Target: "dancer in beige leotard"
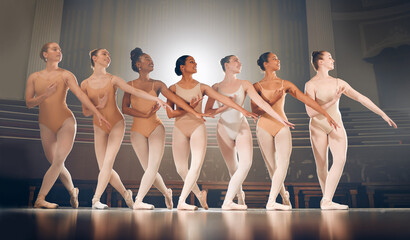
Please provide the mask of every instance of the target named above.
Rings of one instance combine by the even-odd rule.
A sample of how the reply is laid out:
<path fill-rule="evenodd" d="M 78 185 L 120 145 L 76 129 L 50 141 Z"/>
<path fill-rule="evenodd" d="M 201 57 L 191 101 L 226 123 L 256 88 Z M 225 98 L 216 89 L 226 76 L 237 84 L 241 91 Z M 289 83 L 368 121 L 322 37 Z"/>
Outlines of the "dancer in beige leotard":
<path fill-rule="evenodd" d="M 252 164 L 253 150 L 252 135 L 246 118 L 238 111 L 227 107 L 218 101 L 218 109 L 213 109 L 215 99 L 209 97 L 204 112 L 216 114 L 221 113 L 217 126 L 217 139 L 221 152 L 229 171 L 231 178 L 222 208 L 225 210 L 246 210 L 245 195 L 242 189 L 242 184 L 245 179 Z M 277 119 L 280 124 L 284 126 L 290 126 L 294 125 L 286 121 L 273 110 L 258 94 L 252 85 L 249 81 L 236 79 L 236 75 L 240 73 L 242 65 L 237 56 L 231 55 L 221 58 L 220 62 L 225 73 L 225 77 L 223 81 L 214 85 L 213 88 L 220 93 L 233 99 L 238 105 L 243 106 L 246 94 L 273 118 Z M 238 196 L 238 204 L 232 202 L 235 194 Z"/>
<path fill-rule="evenodd" d="M 133 121 L 130 138 L 132 145 L 145 172 L 142 177 L 139 189 L 132 209 L 154 209 L 154 206 L 143 202 L 143 199 L 153 184 L 164 195 L 166 205 L 168 209 L 173 209 L 172 194 L 172 190 L 167 188 L 161 176 L 158 172 L 158 169 L 163 155 L 165 142 L 165 130 L 163 124 L 155 112 L 160 108 L 156 102 L 134 96 L 125 92 L 122 103 L 122 109 L 123 113 L 133 116 Z M 142 51 L 140 48 L 135 48 L 131 53 L 131 66 L 134 71 L 139 73 L 139 78 L 127 83 L 136 88 L 142 90 L 156 97 L 161 93 L 162 94 L 176 103 L 185 110 L 195 115 L 197 119 L 202 119 L 202 115 L 194 110 L 183 100 L 171 92 L 162 81 L 150 79 L 149 74 L 154 70 L 154 64 L 150 56 Z"/>
<path fill-rule="evenodd" d="M 251 104 L 253 111 L 262 117 L 258 121 L 256 133 L 258 138 L 258 142 L 270 176 L 272 180 L 271 188 L 268 202 L 266 206 L 266 210 L 291 210 L 291 205 L 289 199 L 289 194 L 285 191 L 284 182 L 289 163 L 292 148 L 291 135 L 289 128 L 284 126 L 279 122 L 268 115 L 253 102 Z M 276 74 L 276 71 L 280 70 L 280 61 L 276 55 L 270 52 L 266 52 L 261 55 L 257 61 L 257 63 L 262 70 L 265 71 L 265 77 L 260 81 L 254 84 L 256 90 L 266 102 L 268 102 L 276 112 L 285 119 L 284 106 L 285 96 L 287 92 L 300 101 L 312 107 L 319 112 L 325 115 L 327 120 L 333 127 L 337 127 L 336 122 L 314 101 L 300 91 L 294 84 L 289 81 L 280 79 Z M 281 193 L 283 204 L 277 203 L 276 199 L 279 192 Z"/>
<path fill-rule="evenodd" d="M 39 120 L 40 134 L 44 151 L 47 159 L 51 164 L 45 175 L 36 201 L 34 207 L 41 208 L 58 208 L 57 204 L 47 202 L 45 198 L 58 176 L 68 191 L 71 197 L 70 202 L 73 208 L 78 208 L 78 197 L 79 189 L 74 187 L 71 176 L 64 164 L 65 161 L 72 148 L 76 131 L 76 122 L 74 116 L 66 104 L 66 97 L 68 89 L 72 91 L 82 103 L 89 107 L 92 112 L 96 115 L 99 126 L 103 121 L 109 128 L 109 124 L 81 90 L 78 85 L 77 80 L 72 73 L 64 69 L 59 68 L 58 65 L 62 58 L 62 54 L 61 49 L 57 43 L 53 42 L 49 42 L 44 45 L 40 52 L 40 58 L 46 62 L 46 68 L 30 75 L 27 81 L 25 97 L 28 109 L 39 105 Z"/>
<path fill-rule="evenodd" d="M 193 191 L 204 209 L 209 209 L 206 200 L 206 191 L 200 191 L 196 182 L 198 178 L 205 155 L 207 139 L 205 124 L 193 115 L 181 109 L 174 110 L 173 112 L 167 109 L 168 116 L 171 118 L 176 117 L 173 133 L 172 147 L 174 159 L 177 171 L 184 181 L 184 185 L 179 199 L 178 206 L 178 210 L 197 210 L 196 206 L 187 204 L 185 201 L 189 193 Z M 202 98 L 205 94 L 212 98 L 217 100 L 228 106 L 236 109 L 248 117 L 255 117 L 255 115 L 247 111 L 227 97 L 218 93 L 210 87 L 193 79 L 192 75 L 197 72 L 196 63 L 193 57 L 185 55 L 179 58 L 176 62 L 175 72 L 178 76 L 182 75 L 182 79 L 177 83 L 171 86 L 170 90 L 190 104 L 197 112 L 201 112 L 202 106 Z M 188 158 L 191 149 L 191 165 L 188 171 Z M 168 102 L 173 109 L 174 104 L 169 98 Z"/>
<path fill-rule="evenodd" d="M 136 89 L 129 85 L 122 79 L 106 72 L 106 69 L 109 65 L 111 61 L 109 53 L 106 49 L 97 49 L 90 52 L 91 63 L 93 70 L 93 74 L 81 83 L 81 89 L 86 93 L 96 106 L 109 121 L 112 125 L 111 129 L 102 128 L 94 123 L 94 136 L 96 157 L 100 171 L 96 190 L 92 200 L 92 208 L 99 209 L 104 209 L 109 207 L 100 202 L 100 198 L 106 187 L 109 182 L 123 197 L 128 207 L 133 208 L 132 190 L 126 190 L 120 179 L 119 175 L 113 170 L 114 161 L 121 145 L 124 133 L 125 127 L 124 119 L 117 106 L 116 101 L 116 92 L 118 88 L 133 95 L 157 102 L 162 106 L 167 106 L 164 102 L 158 98 L 138 89 Z M 92 114 L 87 107 L 83 103 L 83 112 L 86 117 Z"/>
<path fill-rule="evenodd" d="M 328 72 L 334 69 L 334 60 L 329 52 L 325 51 L 314 51 L 312 54 L 312 64 L 317 73 L 313 78 L 306 83 L 305 88 L 305 93 L 322 106 L 333 119 L 335 119 L 340 127 L 337 131 L 333 130 L 328 123 L 323 120 L 324 116 L 311 108 L 310 106 L 306 106 L 307 113 L 311 117 L 310 122 L 310 138 L 316 163 L 317 172 L 323 196 L 321 203 L 321 209 L 325 210 L 338 209 L 348 209 L 348 206 L 332 202 L 333 197 L 338 183 L 340 179 L 346 161 L 347 143 L 347 138 L 339 110 L 339 100 L 342 94 L 343 94 L 359 102 L 370 110 L 382 117 L 390 126 L 397 128 L 396 124 L 379 108 L 369 99 L 355 90 L 347 83 L 343 80 L 331 77 Z M 328 168 L 328 149 L 329 147 L 333 157 L 333 163 L 329 171 Z"/>

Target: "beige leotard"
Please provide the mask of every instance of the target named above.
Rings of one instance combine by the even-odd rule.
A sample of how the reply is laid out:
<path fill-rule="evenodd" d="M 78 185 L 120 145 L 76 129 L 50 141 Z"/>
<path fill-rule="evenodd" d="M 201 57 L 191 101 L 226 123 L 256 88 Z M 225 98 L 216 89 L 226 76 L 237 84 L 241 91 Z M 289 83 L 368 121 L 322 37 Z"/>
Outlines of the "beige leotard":
<path fill-rule="evenodd" d="M 98 98 L 103 97 L 106 92 L 108 92 L 108 97 L 107 102 L 104 108 L 98 110 L 104 117 L 110 123 L 112 128 L 119 121 L 124 119 L 123 115 L 120 112 L 116 103 L 116 89 L 112 84 L 110 79 L 108 84 L 104 87 L 97 89 L 91 88 L 87 83 L 87 94 L 90 99 L 94 105 L 98 105 Z M 93 118 L 93 122 L 94 126 L 98 126 L 107 133 L 110 133 L 110 131 L 105 124 L 99 125 L 98 119 L 94 114 Z"/>
<path fill-rule="evenodd" d="M 186 137 L 190 137 L 191 135 L 197 127 L 204 123 L 201 119 L 197 118 L 194 114 L 190 113 L 185 113 L 184 115 L 177 117 L 176 118 L 175 123 L 175 127 L 177 127 Z M 189 103 L 194 98 L 199 96 L 203 96 L 200 88 L 200 84 L 199 82 L 196 86 L 190 89 L 185 89 L 181 87 L 177 84 L 175 84 L 176 88 L 176 94 Z M 202 112 L 202 99 L 198 104 L 194 109 L 194 110 L 198 112 Z"/>
<path fill-rule="evenodd" d="M 146 137 L 149 137 L 152 132 L 154 131 L 157 126 L 162 124 L 162 122 L 159 118 L 156 113 L 155 113 L 148 118 L 138 117 L 134 117 L 132 126 L 131 131 L 137 132 Z M 143 113 L 147 113 L 151 111 L 151 109 L 158 103 L 155 101 L 149 100 L 131 95 L 131 107 L 136 110 Z M 152 88 L 148 93 L 156 97 L 158 96 L 154 89 L 154 82 Z M 133 81 L 132 85 L 133 87 Z"/>
<path fill-rule="evenodd" d="M 67 106 L 66 102 L 66 98 L 68 87 L 61 74 L 59 76 L 49 81 L 45 79 L 39 78 L 34 82 L 34 87 L 36 95 L 40 95 L 44 93 L 47 89 L 49 85 L 53 83 L 57 83 L 57 90 L 51 95 L 44 100 L 39 106 L 39 123 L 45 126 L 55 133 L 57 133 L 60 128 L 65 120 L 70 117 L 74 118 L 72 113 Z"/>
<path fill-rule="evenodd" d="M 284 125 L 280 122 L 271 116 L 267 113 L 263 113 L 265 114 L 262 114 L 259 120 L 258 119 L 257 127 L 264 129 L 267 132 L 273 136 L 277 136 L 275 135 L 286 125 Z M 282 95 L 282 96 L 272 107 L 273 110 L 280 115 L 283 119 L 287 120 L 287 118 L 284 112 L 284 105 L 286 93 Z M 260 87 L 262 96 L 267 99 L 272 99 L 273 95 L 276 90 L 272 90 L 264 89 L 260 83 L 258 83 Z M 283 84 L 284 80 L 282 80 L 282 87 L 283 89 Z"/>
<path fill-rule="evenodd" d="M 315 100 L 319 105 L 323 105 L 331 101 L 334 97 L 338 88 L 338 79 L 336 79 L 336 88 L 332 91 L 317 89 L 315 96 Z M 333 128 L 328 122 L 326 117 L 322 114 L 318 114 L 310 119 L 310 124 L 321 129 L 327 134 L 331 133 L 333 129 Z M 341 115 L 338 108 L 338 101 L 329 107 L 326 111 L 336 122 L 339 126 L 343 126 Z"/>

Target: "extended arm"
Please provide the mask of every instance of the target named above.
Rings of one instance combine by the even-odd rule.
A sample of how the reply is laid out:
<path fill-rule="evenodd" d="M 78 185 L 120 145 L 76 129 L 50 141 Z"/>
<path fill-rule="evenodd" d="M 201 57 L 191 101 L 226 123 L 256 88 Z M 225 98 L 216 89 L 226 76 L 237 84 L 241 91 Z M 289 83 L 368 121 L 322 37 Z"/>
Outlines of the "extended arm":
<path fill-rule="evenodd" d="M 174 109 L 175 103 L 173 102 L 169 99 L 167 99 L 167 103 L 170 107 L 172 109 L 166 109 L 168 117 L 171 118 L 175 118 L 183 115 L 187 112 L 185 110 L 181 109 Z M 176 95 L 175 92 L 176 92 L 176 88 L 175 85 L 171 85 L 169 89 L 172 93 Z"/>
<path fill-rule="evenodd" d="M 315 110 L 326 117 L 328 122 L 332 126 L 336 129 L 339 127 L 337 124 L 323 108 L 321 108 L 319 104 L 310 97 L 301 92 L 293 83 L 286 81 L 285 81 L 287 86 L 287 90 L 291 95 L 297 99 Z"/>
<path fill-rule="evenodd" d="M 208 96 L 208 99 L 205 108 L 205 113 L 212 114 L 210 115 L 215 115 L 225 111 L 229 108 L 227 105 L 223 105 L 222 107 L 214 108 L 213 108 L 215 101 L 216 100 Z M 217 84 L 215 84 L 211 87 L 216 91 L 217 91 Z"/>
<path fill-rule="evenodd" d="M 256 91 L 250 82 L 246 81 L 243 81 L 243 85 L 245 90 L 251 99 L 252 99 L 253 103 L 262 109 L 271 116 L 286 126 L 289 126 L 293 128 L 294 124 L 292 124 L 284 119 L 277 113 L 273 110 L 271 106 L 265 101 L 262 98 Z"/>
<path fill-rule="evenodd" d="M 342 80 L 339 80 L 341 85 L 345 90 L 344 94 L 350 98 L 361 103 L 364 106 L 370 110 L 383 118 L 389 125 L 390 126 L 394 126 L 392 127 L 397 128 L 397 126 L 394 122 L 394 121 L 390 119 L 387 115 L 368 98 L 365 96 L 361 94 L 352 88 L 349 84 Z"/>
<path fill-rule="evenodd" d="M 143 113 L 133 108 L 131 108 L 131 94 L 126 92 L 125 92 L 123 96 L 122 103 L 122 112 L 125 114 L 135 117 L 147 118 L 150 117 L 150 113 Z"/>
<path fill-rule="evenodd" d="M 100 127 L 102 125 L 102 121 L 109 128 L 111 127 L 109 123 L 102 115 L 90 100 L 86 94 L 82 91 L 78 84 L 76 77 L 70 72 L 66 71 L 63 76 L 66 83 L 69 88 L 73 93 L 81 102 L 83 106 L 83 110 L 85 108 L 90 112 L 95 114 L 99 120 Z"/>
<path fill-rule="evenodd" d="M 217 92 L 212 88 L 207 85 L 203 84 L 201 84 L 201 89 L 203 89 L 208 97 L 212 98 L 220 102 L 221 102 L 229 107 L 233 108 L 241 112 L 244 116 L 248 117 L 252 117 L 255 121 L 257 119 L 257 115 L 249 112 L 237 104 L 228 97 L 225 96 Z"/>
<path fill-rule="evenodd" d="M 92 115 L 93 114 L 91 110 L 87 108 L 87 107 L 83 102 L 82 104 L 82 111 L 84 116 L 88 117 Z M 81 82 L 81 89 L 85 95 L 86 94 L 88 96 L 87 92 L 87 88 L 88 80 L 85 80 Z"/>

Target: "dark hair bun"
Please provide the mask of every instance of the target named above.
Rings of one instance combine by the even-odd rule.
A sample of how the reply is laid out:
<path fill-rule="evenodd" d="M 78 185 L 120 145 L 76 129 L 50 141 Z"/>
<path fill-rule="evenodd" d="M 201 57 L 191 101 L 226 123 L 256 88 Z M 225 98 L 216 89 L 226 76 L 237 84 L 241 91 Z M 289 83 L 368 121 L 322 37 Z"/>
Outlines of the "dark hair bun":
<path fill-rule="evenodd" d="M 136 64 L 139 60 L 140 57 L 144 54 L 145 54 L 142 50 L 142 49 L 138 47 L 134 49 L 130 52 L 131 66 L 133 71 L 138 72 L 139 72 L 139 70 L 136 66 Z"/>
<path fill-rule="evenodd" d="M 180 57 L 179 57 L 176 62 L 176 65 L 174 70 L 177 76 L 181 76 L 182 75 L 182 71 L 180 70 L 180 66 L 183 65 L 185 65 L 186 59 L 190 56 L 188 55 L 184 55 Z"/>

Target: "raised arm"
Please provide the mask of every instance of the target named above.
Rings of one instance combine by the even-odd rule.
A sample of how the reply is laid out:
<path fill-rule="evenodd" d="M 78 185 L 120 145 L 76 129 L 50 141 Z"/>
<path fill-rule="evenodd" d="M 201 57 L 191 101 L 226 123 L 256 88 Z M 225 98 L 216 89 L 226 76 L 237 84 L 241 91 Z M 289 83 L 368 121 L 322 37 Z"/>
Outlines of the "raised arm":
<path fill-rule="evenodd" d="M 327 109 L 334 104 L 339 100 L 341 96 L 344 91 L 344 89 L 343 87 L 339 87 L 333 99 L 327 103 L 320 106 L 325 110 Z M 314 84 L 308 83 L 305 84 L 305 94 L 314 100 L 316 99 L 315 89 L 313 85 Z M 306 111 L 310 118 L 314 117 L 320 114 L 320 113 L 316 111 L 312 108 L 307 105 L 305 105 Z"/>
<path fill-rule="evenodd" d="M 40 104 L 47 98 L 53 94 L 57 89 L 57 84 L 55 83 L 50 84 L 47 88 L 47 89 L 44 93 L 40 95 L 36 95 L 34 86 L 34 82 L 38 75 L 38 73 L 32 73 L 27 80 L 25 95 L 26 105 L 29 109 L 39 105 Z"/>
<path fill-rule="evenodd" d="M 206 102 L 205 109 L 205 113 L 206 113 L 214 115 L 221 113 L 225 111 L 229 108 L 227 105 L 223 105 L 223 106 L 217 108 L 213 108 L 215 101 L 216 100 L 208 96 L 207 104 Z M 218 88 L 217 84 L 215 84 L 212 87 L 216 92 Z"/>
<path fill-rule="evenodd" d="M 250 82 L 244 80 L 242 83 L 246 92 L 249 96 L 254 104 L 262 109 L 271 116 L 286 126 L 292 127 L 293 129 L 294 124 L 292 124 L 286 120 L 282 118 L 279 114 L 274 111 L 271 106 L 265 101 L 262 98 L 256 91 L 255 89 Z"/>
<path fill-rule="evenodd" d="M 144 91 L 135 88 L 126 83 L 122 78 L 115 76 L 114 75 L 111 81 L 112 81 L 113 85 L 121 89 L 125 92 L 129 93 L 135 96 L 150 100 L 155 101 L 161 106 L 165 108 L 170 107 L 167 104 L 157 97 L 155 97 L 149 94 Z"/>
<path fill-rule="evenodd" d="M 217 92 L 212 88 L 207 85 L 203 84 L 201 84 L 201 90 L 203 90 L 207 96 L 216 100 L 223 103 L 223 104 L 235 109 L 241 112 L 244 116 L 248 117 L 252 117 L 254 120 L 254 122 L 257 118 L 257 115 L 246 110 L 237 104 L 228 97 L 225 96 Z"/>
<path fill-rule="evenodd" d="M 348 83 L 344 81 L 339 79 L 339 84 L 345 89 L 344 94 L 350 98 L 361 103 L 364 106 L 370 110 L 383 118 L 389 125 L 390 126 L 394 126 L 392 127 L 397 128 L 397 126 L 394 122 L 394 121 L 390 119 L 387 115 L 368 98 L 352 88 Z"/>
<path fill-rule="evenodd" d="M 64 80 L 69 88 L 77 98 L 81 101 L 83 108 L 83 112 L 84 114 L 84 109 L 85 107 L 87 112 L 88 110 L 88 113 L 92 113 L 96 115 L 99 120 L 100 127 L 101 126 L 103 122 L 108 128 L 112 128 L 109 122 L 105 119 L 88 97 L 82 90 L 79 86 L 76 78 L 71 72 L 67 71 L 66 70 L 63 74 L 63 76 Z"/>
<path fill-rule="evenodd" d="M 310 97 L 301 92 L 294 84 L 288 81 L 285 81 L 286 87 L 285 85 L 285 90 L 297 99 L 315 110 L 326 117 L 328 122 L 332 126 L 336 129 L 339 127 L 337 124 L 323 108 L 321 108 L 319 104 Z"/>
<path fill-rule="evenodd" d="M 167 98 L 167 102 L 169 99 L 170 101 L 171 102 L 175 104 L 179 107 L 185 110 L 185 112 L 188 112 L 193 114 L 198 118 L 202 119 L 204 121 L 206 120 L 202 117 L 204 116 L 208 116 L 208 115 L 196 112 L 193 108 L 189 105 L 180 97 L 175 94 L 162 82 L 159 81 L 155 83 L 158 84 L 160 84 L 160 88 L 161 94 Z"/>

